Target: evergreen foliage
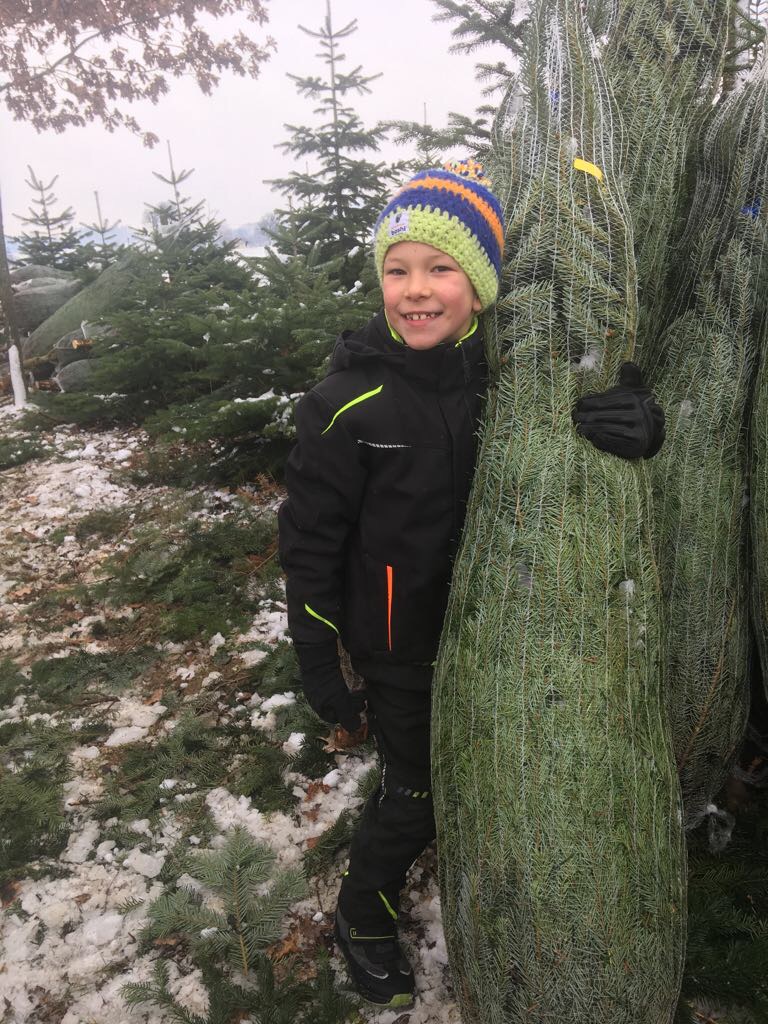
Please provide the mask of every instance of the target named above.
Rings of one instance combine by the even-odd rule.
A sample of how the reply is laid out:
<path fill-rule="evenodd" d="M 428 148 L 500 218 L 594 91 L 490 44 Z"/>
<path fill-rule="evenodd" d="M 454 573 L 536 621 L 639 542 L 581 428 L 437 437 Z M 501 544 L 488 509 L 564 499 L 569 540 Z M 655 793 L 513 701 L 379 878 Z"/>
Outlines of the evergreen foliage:
<path fill-rule="evenodd" d="M 94 191 L 94 195 L 97 214 L 96 220 L 92 223 L 81 223 L 81 227 L 98 241 L 91 242 L 94 258 L 100 265 L 102 269 L 114 261 L 121 252 L 123 247 L 114 242 L 114 231 L 121 224 L 120 220 L 110 223 L 103 215 L 98 191 Z"/>
<path fill-rule="evenodd" d="M 162 783 L 169 778 L 181 780 L 188 789 L 204 792 L 225 785 L 233 794 L 250 796 L 258 809 L 264 813 L 289 810 L 295 800 L 282 775 L 289 761 L 278 745 L 269 742 L 260 731 L 229 726 L 212 727 L 208 717 L 184 710 L 171 734 L 153 743 L 137 743 L 127 747 L 119 764 L 106 780 L 104 796 L 97 806 L 96 814 L 102 820 L 117 816 L 123 819 L 139 819 L 156 815 L 167 801 L 168 793 Z"/>
<path fill-rule="evenodd" d="M 36 440 L 32 438 L 0 438 L 0 471 L 12 468 L 42 457 L 46 454 L 45 448 Z"/>
<path fill-rule="evenodd" d="M 108 695 L 118 694 L 136 681 L 147 668 L 158 660 L 158 651 L 145 647 L 123 653 L 111 652 L 92 654 L 85 651 L 75 651 L 65 658 L 42 659 L 33 663 L 29 680 L 24 687 L 34 694 L 41 707 L 48 709 L 77 706 L 80 702 L 91 703 L 105 691 Z"/>
<path fill-rule="evenodd" d="M 627 205 L 619 184 L 623 138 L 580 6 L 561 0 L 540 0 L 533 9 L 517 86 L 501 110 L 490 171 L 494 189 L 506 202 L 508 255 L 499 302 L 487 325 L 492 384 L 485 414 L 476 477 L 454 576 L 433 690 L 433 772 L 444 925 L 464 1021 L 500 1024 L 509 1020 L 649 1024 L 669 1019 L 677 1002 L 683 960 L 685 859 L 679 794 L 659 674 L 659 592 L 650 537 L 651 509 L 648 479 L 643 466 L 606 456 L 574 433 L 570 413 L 579 395 L 614 385 L 620 362 L 631 357 L 637 326 L 636 272 Z"/>
<path fill-rule="evenodd" d="M 49 419 L 82 425 L 142 423 L 169 448 L 152 451 L 142 471 L 166 480 L 171 461 L 171 478 L 180 484 L 207 482 L 242 483 L 263 472 L 279 477 L 293 440 L 293 403 L 319 376 L 339 332 L 350 325 L 363 322 L 378 309 L 380 295 L 372 267 L 363 271 L 363 287 L 342 285 L 343 257 L 323 262 L 314 250 L 285 259 L 272 252 L 260 260 L 243 261 L 234 254 L 235 243 L 220 242 L 217 223 L 201 219 L 201 204 L 195 204 L 179 190 L 192 171 L 176 171 L 171 160 L 170 175 L 156 175 L 172 189 L 172 200 L 151 207 L 149 226 L 136 234 L 144 250 L 131 258 L 136 277 L 128 293 L 121 296 L 125 309 L 108 317 L 112 330 L 93 344 L 89 393 L 41 395 L 36 399 Z M 175 454 L 181 438 L 190 447 Z M 286 237 L 295 229 L 285 226 Z"/>
<path fill-rule="evenodd" d="M 93 595 L 103 597 L 114 604 L 138 603 L 152 609 L 155 635 L 174 640 L 203 637 L 245 626 L 255 613 L 258 599 L 257 584 L 270 578 L 277 571 L 267 557 L 274 549 L 276 527 L 272 518 L 237 511 L 214 522 L 194 518 L 142 525 L 135 531 L 131 543 L 111 556 L 103 565 L 109 577 L 92 588 Z"/>
<path fill-rule="evenodd" d="M 256 843 L 243 828 L 235 828 L 220 849 L 190 854 L 189 871 L 217 901 L 222 909 L 211 910 L 199 893 L 183 889 L 164 894 L 151 904 L 143 937 L 151 941 L 178 934 L 188 941 L 193 954 L 222 959 L 234 970 L 248 976 L 260 959 L 259 955 L 281 935 L 283 919 L 291 906 L 306 894 L 306 883 L 301 871 L 294 869 L 275 870 L 276 856 L 268 846 Z"/>
<path fill-rule="evenodd" d="M 740 1020 L 756 1024 L 768 1018 L 768 983 L 764 966 L 768 963 L 768 876 L 764 854 L 768 833 L 768 809 L 764 792 L 738 817 L 731 842 L 720 852 L 713 852 L 709 847 L 704 826 L 692 833 L 689 854 L 689 909 L 686 966 L 676 1024 L 696 1024 L 704 1019 L 701 1012 L 702 1005 L 720 1007 L 723 1015 L 716 1018 L 725 1022 Z"/>
<path fill-rule="evenodd" d="M 358 1002 L 337 989 L 327 959 L 322 960 L 314 983 L 299 982 L 287 977 L 278 982 L 272 965 L 267 957 L 263 957 L 253 971 L 254 985 L 247 988 L 231 981 L 216 964 L 204 964 L 201 968 L 202 980 L 209 996 L 209 1010 L 205 1017 L 190 1012 L 180 1005 L 169 990 L 169 968 L 163 960 L 158 960 L 153 967 L 153 982 L 125 986 L 123 990 L 126 1002 L 132 1006 L 151 1003 L 162 1008 L 170 1020 L 184 1024 L 232 1024 L 236 1021 L 249 1019 L 267 1024 L 343 1024 L 350 1019 Z"/>
<path fill-rule="evenodd" d="M 623 168 L 637 263 L 640 308 L 639 315 L 637 361 L 646 369 L 656 360 L 659 332 L 669 317 L 669 277 L 679 273 L 674 251 L 688 199 L 686 166 L 721 83 L 732 4 L 730 0 L 708 0 L 694 4 L 670 4 L 662 0 L 620 0 L 610 23 L 603 53 L 606 71 L 630 141 L 623 153 Z"/>
<path fill-rule="evenodd" d="M 127 530 L 132 520 L 131 512 L 123 508 L 97 508 L 79 518 L 74 527 L 74 534 L 81 543 L 94 537 L 104 540 L 112 540 Z"/>
<path fill-rule="evenodd" d="M 32 767 L 25 766 L 13 771 L 0 767 L 0 813 L 6 825 L 0 832 L 0 883 L 23 875 L 33 861 L 42 856 L 56 857 L 66 845 L 68 830 L 64 820 L 62 804 L 63 767 L 60 762 L 40 761 Z"/>
<path fill-rule="evenodd" d="M 21 264 L 37 264 L 63 270 L 80 270 L 87 266 L 94 253 L 92 247 L 83 244 L 83 235 L 72 226 L 76 216 L 70 207 L 58 213 L 52 208 L 58 201 L 51 190 L 58 179 L 58 174 L 47 184 L 36 175 L 32 167 L 28 165 L 29 177 L 26 183 L 36 195 L 26 217 L 17 215 L 19 220 L 33 229 L 13 238 L 13 242 L 17 245 Z"/>
<path fill-rule="evenodd" d="M 768 153 L 766 149 L 768 79 L 764 65 L 720 106 L 697 155 L 695 188 L 683 247 L 683 263 L 695 289 L 691 307 L 686 309 L 687 289 L 684 283 L 676 299 L 684 311 L 661 339 L 653 378 L 659 399 L 667 412 L 667 441 L 652 466 L 658 558 L 668 612 L 665 645 L 675 749 L 689 826 L 697 823 L 725 779 L 744 732 L 749 703 L 749 587 L 746 564 L 748 415 L 758 357 L 768 337 L 767 275 L 768 229 L 754 208 L 768 188 Z M 761 515 L 760 469 L 753 475 L 753 516 Z M 761 555 L 756 534 L 757 578 L 761 577 Z M 753 430 L 758 459 L 763 450 L 757 429 Z"/>
<path fill-rule="evenodd" d="M 376 217 L 388 197 L 389 186 L 396 178 L 396 170 L 360 157 L 361 153 L 377 151 L 386 131 L 382 125 L 367 130 L 347 99 L 350 94 L 364 95 L 370 92 L 370 84 L 380 75 L 365 75 L 360 65 L 346 71 L 342 66 L 346 58 L 339 48 L 357 29 L 356 19 L 341 28 L 334 28 L 330 0 L 326 0 L 326 17 L 317 32 L 299 25 L 301 31 L 319 42 L 318 56 L 326 68 L 323 75 L 290 75 L 300 95 L 317 102 L 315 111 L 320 123 L 313 126 L 286 125 L 292 136 L 279 147 L 298 161 L 308 157 L 312 162 L 305 171 L 294 170 L 285 178 L 274 179 L 270 184 L 290 200 L 288 209 L 277 211 L 278 227 L 271 232 L 276 252 L 284 256 L 312 257 L 320 266 L 331 261 L 340 261 L 334 274 L 344 290 L 352 289 L 363 276 L 370 236 Z"/>
<path fill-rule="evenodd" d="M 188 869 L 222 909 L 212 910 L 202 896 L 184 889 L 162 895 L 150 905 L 143 937 L 147 942 L 177 935 L 185 940 L 194 962 L 200 964 L 203 983 L 208 993 L 209 1010 L 204 1018 L 181 1007 L 169 990 L 169 967 L 161 958 L 155 962 L 153 982 L 123 986 L 123 996 L 129 1007 L 150 1003 L 162 1008 L 170 1019 L 185 1024 L 229 1024 L 246 1016 L 271 1024 L 344 1024 L 356 1006 L 356 1002 L 337 990 L 327 960 L 322 959 L 314 982 L 296 980 L 282 971 L 279 980 L 267 951 L 281 933 L 283 920 L 292 905 L 306 894 L 305 876 L 296 869 L 276 870 L 274 853 L 267 846 L 257 843 L 240 827 L 229 834 L 222 848 L 190 855 Z"/>
<path fill-rule="evenodd" d="M 39 857 L 56 858 L 66 844 L 69 828 L 64 815 L 62 786 L 69 778 L 68 753 L 80 737 L 66 726 L 54 727 L 42 721 L 27 725 L 21 722 L 9 722 L 0 727 L 0 822 L 0 883 L 24 876 Z"/>

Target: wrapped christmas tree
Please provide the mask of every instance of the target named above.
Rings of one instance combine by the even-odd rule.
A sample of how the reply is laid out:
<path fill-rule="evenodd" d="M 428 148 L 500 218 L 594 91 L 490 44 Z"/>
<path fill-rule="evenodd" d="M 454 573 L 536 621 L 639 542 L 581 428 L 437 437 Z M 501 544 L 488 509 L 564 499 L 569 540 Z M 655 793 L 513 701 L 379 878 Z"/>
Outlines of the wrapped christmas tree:
<path fill-rule="evenodd" d="M 684 218 L 686 189 L 686 164 L 721 82 L 729 24 L 732 14 L 732 0 L 619 0 L 610 6 L 611 15 L 606 24 L 602 50 L 606 73 L 624 124 L 627 141 L 624 179 L 632 226 L 638 274 L 639 318 L 636 357 L 643 367 L 656 355 L 659 334 L 669 313 L 667 298 L 671 260 Z"/>
<path fill-rule="evenodd" d="M 570 409 L 583 393 L 612 386 L 622 361 L 632 356 L 637 324 L 636 269 L 628 213 L 618 174 L 624 140 L 580 5 L 564 0 L 537 0 L 515 95 L 501 112 L 490 170 L 495 190 L 506 206 L 508 259 L 488 344 L 492 379 L 470 509 L 457 562 L 435 680 L 433 728 L 433 778 L 446 938 L 465 1024 L 663 1024 L 674 1017 L 683 957 L 685 860 L 679 791 L 664 706 L 659 629 L 659 587 L 651 540 L 650 489 L 644 465 L 599 453 L 573 431 Z"/>
<path fill-rule="evenodd" d="M 690 305 L 661 338 L 652 379 L 667 416 L 667 442 L 652 464 L 658 557 L 667 611 L 665 654 L 675 751 L 682 784 L 687 826 L 696 826 L 724 781 L 744 733 L 749 706 L 749 611 L 746 554 L 747 511 L 748 413 L 758 355 L 766 340 L 766 223 L 760 200 L 768 183 L 768 121 L 765 63 L 720 108 L 705 134 L 696 159 L 696 182 L 684 242 L 678 253 L 681 286 L 677 306 Z M 764 471 L 768 440 L 757 399 L 754 428 L 756 464 L 754 479 L 755 541 L 757 580 L 765 563 L 759 544 L 767 535 Z"/>
<path fill-rule="evenodd" d="M 732 217 L 738 225 L 749 260 L 753 344 L 759 355 L 759 365 L 752 404 L 750 444 L 751 452 L 750 506 L 751 512 L 751 573 L 753 620 L 761 660 L 764 683 L 768 694 L 768 54 L 764 46 L 762 58 L 741 90 L 731 98 L 723 117 L 730 112 L 730 140 L 723 140 L 726 146 L 739 139 L 743 153 L 739 160 L 731 156 L 745 202 L 732 210 Z"/>

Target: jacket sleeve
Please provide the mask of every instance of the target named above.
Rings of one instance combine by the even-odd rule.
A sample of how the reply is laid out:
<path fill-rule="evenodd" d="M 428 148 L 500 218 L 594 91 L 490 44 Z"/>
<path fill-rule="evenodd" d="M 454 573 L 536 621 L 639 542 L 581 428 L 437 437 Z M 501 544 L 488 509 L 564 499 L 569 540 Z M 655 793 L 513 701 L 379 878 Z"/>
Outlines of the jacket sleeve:
<path fill-rule="evenodd" d="M 300 665 L 303 685 L 310 704 L 325 720 L 343 722 L 338 705 L 346 703 L 348 691 L 340 670 L 337 641 L 343 631 L 343 590 L 346 547 L 351 530 L 357 521 L 365 485 L 365 471 L 357 442 L 347 432 L 342 423 L 334 420 L 334 411 L 321 395 L 311 390 L 298 404 L 296 411 L 297 443 L 289 457 L 286 468 L 287 497 L 278 512 L 280 562 L 285 573 L 289 627 Z"/>

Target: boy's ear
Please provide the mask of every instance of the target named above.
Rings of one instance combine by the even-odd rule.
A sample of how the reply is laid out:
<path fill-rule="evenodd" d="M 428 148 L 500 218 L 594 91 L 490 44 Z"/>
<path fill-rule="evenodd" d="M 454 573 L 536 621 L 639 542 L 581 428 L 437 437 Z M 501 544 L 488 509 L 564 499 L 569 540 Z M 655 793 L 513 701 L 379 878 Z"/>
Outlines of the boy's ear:
<path fill-rule="evenodd" d="M 474 296 L 473 300 L 472 307 L 473 312 L 478 313 L 482 310 L 482 303 L 478 296 L 476 291 L 474 291 Z"/>

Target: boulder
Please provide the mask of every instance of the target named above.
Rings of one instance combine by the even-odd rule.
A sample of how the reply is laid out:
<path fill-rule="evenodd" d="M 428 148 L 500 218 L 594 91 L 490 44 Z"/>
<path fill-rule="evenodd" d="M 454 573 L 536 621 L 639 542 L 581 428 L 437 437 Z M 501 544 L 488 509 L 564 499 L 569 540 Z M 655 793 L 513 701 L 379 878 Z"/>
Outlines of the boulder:
<path fill-rule="evenodd" d="M 80 360 L 61 367 L 54 379 L 63 392 L 74 392 L 87 390 L 93 371 L 94 363 L 89 360 Z"/>
<path fill-rule="evenodd" d="M 137 277 L 136 256 L 129 254 L 100 274 L 98 278 L 59 308 L 32 333 L 22 344 L 24 357 L 32 357 L 44 354 L 51 350 L 64 335 L 79 330 L 83 321 L 96 321 L 102 317 L 125 307 L 128 303 L 127 294 Z"/>
<path fill-rule="evenodd" d="M 46 277 L 23 282 L 14 288 L 14 306 L 18 328 L 21 333 L 27 333 L 37 328 L 79 291 L 83 284 L 78 280 L 64 280 Z"/>
<path fill-rule="evenodd" d="M 60 280 L 73 280 L 76 276 L 73 272 L 41 265 L 30 264 L 25 266 L 18 267 L 10 271 L 10 281 L 15 285 L 31 280 L 46 278 Z"/>

